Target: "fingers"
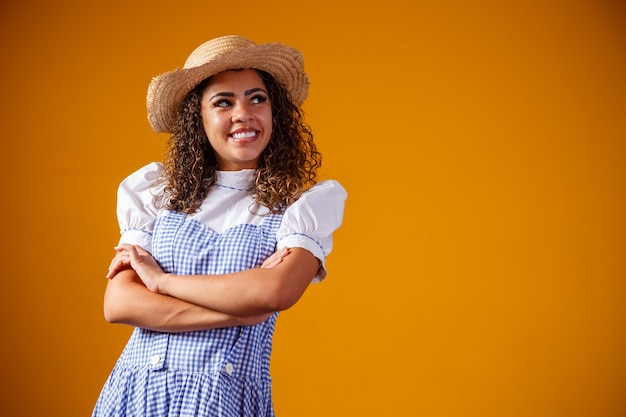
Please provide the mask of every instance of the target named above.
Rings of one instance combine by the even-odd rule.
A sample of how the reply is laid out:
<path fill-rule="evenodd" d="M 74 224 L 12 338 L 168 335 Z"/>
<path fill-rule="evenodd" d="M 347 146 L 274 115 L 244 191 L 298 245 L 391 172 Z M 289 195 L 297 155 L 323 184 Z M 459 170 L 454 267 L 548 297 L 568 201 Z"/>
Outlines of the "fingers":
<path fill-rule="evenodd" d="M 285 247 L 280 249 L 273 254 L 265 260 L 261 266 L 261 268 L 271 268 L 276 266 L 281 263 L 284 258 L 289 254 L 289 249 Z"/>
<path fill-rule="evenodd" d="M 140 246 L 139 245 L 127 244 L 121 244 L 114 247 L 114 250 L 119 253 L 122 252 L 129 252 L 129 253 L 133 250 L 139 254 L 142 255 L 149 255 L 150 253 Z"/>
<path fill-rule="evenodd" d="M 131 246 L 128 252 L 131 264 L 140 260 L 139 258 L 139 254 L 137 249 L 135 245 Z"/>
<path fill-rule="evenodd" d="M 112 260 L 107 271 L 106 278 L 111 279 L 120 271 L 131 267 L 132 262 L 136 261 L 139 256 L 135 245 L 127 244 L 121 244 L 114 247 L 116 254 Z"/>
<path fill-rule="evenodd" d="M 108 271 L 106 277 L 110 279 L 114 277 L 118 272 L 129 267 L 131 262 L 130 258 L 128 253 L 124 252 L 118 252 L 112 260 L 109 266 Z"/>
<path fill-rule="evenodd" d="M 129 251 L 131 247 L 135 246 L 134 245 L 128 244 L 120 244 L 116 246 L 115 245 L 114 250 L 119 253 L 120 252 Z"/>
<path fill-rule="evenodd" d="M 113 258 L 109 266 L 106 276 L 106 278 L 111 279 L 119 272 L 125 269 L 132 268 L 143 262 L 142 256 L 143 257 L 151 254 L 140 246 L 129 244 L 121 244 L 114 247 L 116 254 Z"/>

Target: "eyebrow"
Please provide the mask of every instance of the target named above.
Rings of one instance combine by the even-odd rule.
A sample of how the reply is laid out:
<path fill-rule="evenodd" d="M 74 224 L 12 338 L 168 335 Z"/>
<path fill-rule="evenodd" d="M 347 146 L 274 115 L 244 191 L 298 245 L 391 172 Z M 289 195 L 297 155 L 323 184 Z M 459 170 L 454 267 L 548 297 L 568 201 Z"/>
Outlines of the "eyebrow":
<path fill-rule="evenodd" d="M 217 97 L 235 97 L 235 94 L 231 92 L 221 92 L 214 95 L 209 99 L 212 100 Z M 248 90 L 244 90 L 244 96 L 248 96 L 256 92 L 261 91 L 267 94 L 267 92 L 262 88 L 259 87 Z"/>

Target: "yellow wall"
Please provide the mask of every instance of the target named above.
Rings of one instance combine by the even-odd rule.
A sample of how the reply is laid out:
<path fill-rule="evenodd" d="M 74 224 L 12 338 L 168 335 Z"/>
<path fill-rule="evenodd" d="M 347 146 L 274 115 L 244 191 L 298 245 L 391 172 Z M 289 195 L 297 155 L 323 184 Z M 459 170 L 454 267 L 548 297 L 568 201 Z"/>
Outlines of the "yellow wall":
<path fill-rule="evenodd" d="M 161 157 L 164 137 L 152 134 L 145 118 L 144 95 L 151 76 L 181 65 L 193 47 L 214 36 L 238 33 L 260 42 L 281 40 L 302 50 L 313 85 L 305 107 L 325 159 L 323 176 L 339 179 L 350 192 L 344 226 L 337 234 L 326 283 L 311 288 L 297 306 L 280 316 L 273 360 L 275 406 L 279 416 L 524 416 L 626 416 L 626 193 L 626 12 L 623 2 L 606 0 L 434 1 L 339 2 L 335 1 L 211 1 L 4 1 L 0 7 L 2 165 L 2 279 L 0 307 L 2 378 L 0 408 L 6 416 L 87 416 L 129 333 L 129 328 L 104 323 L 101 308 L 105 271 L 118 235 L 115 217 L 115 190 L 119 180 L 142 164 Z"/>

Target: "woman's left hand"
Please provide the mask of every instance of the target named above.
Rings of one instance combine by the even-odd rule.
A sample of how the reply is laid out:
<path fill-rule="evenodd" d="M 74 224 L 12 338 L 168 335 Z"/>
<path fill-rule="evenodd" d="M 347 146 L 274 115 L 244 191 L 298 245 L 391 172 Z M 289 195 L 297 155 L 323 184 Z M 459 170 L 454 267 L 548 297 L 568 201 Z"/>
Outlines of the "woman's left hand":
<path fill-rule="evenodd" d="M 137 245 L 126 244 L 122 244 L 114 248 L 117 252 L 110 266 L 107 274 L 107 278 L 111 279 L 120 271 L 129 267 L 133 269 L 149 290 L 159 294 L 159 282 L 167 275 L 161 268 L 149 252 Z"/>

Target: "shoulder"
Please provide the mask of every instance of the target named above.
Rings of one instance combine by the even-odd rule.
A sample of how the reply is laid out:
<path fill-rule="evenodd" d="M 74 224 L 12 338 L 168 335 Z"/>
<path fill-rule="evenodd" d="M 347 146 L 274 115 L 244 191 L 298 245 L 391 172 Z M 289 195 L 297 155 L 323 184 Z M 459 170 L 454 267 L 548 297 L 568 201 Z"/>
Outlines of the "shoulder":
<path fill-rule="evenodd" d="M 277 234 L 278 248 L 285 247 L 299 247 L 309 250 L 322 264 L 313 282 L 321 281 L 326 276 L 325 259 L 332 250 L 333 242 L 332 234 L 341 224 L 343 220 L 344 207 L 347 193 L 343 186 L 336 180 L 326 180 L 317 184 L 302 194 L 299 199 L 286 209 L 281 226 Z"/>
<path fill-rule="evenodd" d="M 326 180 L 318 183 L 303 193 L 299 199 L 286 209 L 285 213 L 286 217 L 307 217 L 311 216 L 323 221 L 328 221 L 334 219 L 342 219 L 345 201 L 347 197 L 347 192 L 343 186 L 336 180 Z"/>
<path fill-rule="evenodd" d="M 156 162 L 152 162 L 142 167 L 129 175 L 120 182 L 118 189 L 118 199 L 122 201 L 135 200 L 139 199 L 143 200 L 150 199 L 162 193 L 165 185 L 165 183 L 162 175 L 163 171 L 163 164 Z"/>
<path fill-rule="evenodd" d="M 332 179 L 319 182 L 303 193 L 299 199 L 290 206 L 287 210 L 289 210 L 295 207 L 296 209 L 300 206 L 311 204 L 334 204 L 342 207 L 347 197 L 347 192 L 343 186 L 337 181 Z"/>
<path fill-rule="evenodd" d="M 344 195 L 344 198 L 347 194 L 345 189 L 337 180 L 329 179 L 320 182 L 316 184 L 304 193 L 304 194 L 320 192 L 333 193 L 340 195 Z"/>
<path fill-rule="evenodd" d="M 340 183 L 334 180 L 327 180 L 319 183 L 309 189 L 295 202 L 286 209 L 279 235 L 297 234 L 306 235 L 318 241 L 330 236 L 342 224 L 345 201 L 347 197 L 347 192 Z"/>
<path fill-rule="evenodd" d="M 157 186 L 162 177 L 163 169 L 163 165 L 158 162 L 152 162 L 135 171 L 122 180 L 120 187 L 134 188 L 151 187 Z"/>
<path fill-rule="evenodd" d="M 159 163 L 154 162 L 144 166 L 127 176 L 119 185 L 117 193 L 117 207 L 118 217 L 130 220 L 145 216 L 154 217 L 159 211 L 154 205 L 155 197 L 162 195 L 165 183 L 162 178 L 163 165 Z"/>

